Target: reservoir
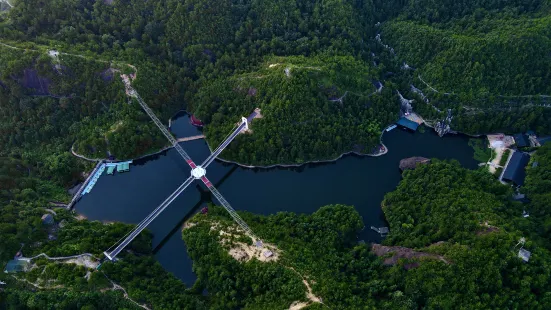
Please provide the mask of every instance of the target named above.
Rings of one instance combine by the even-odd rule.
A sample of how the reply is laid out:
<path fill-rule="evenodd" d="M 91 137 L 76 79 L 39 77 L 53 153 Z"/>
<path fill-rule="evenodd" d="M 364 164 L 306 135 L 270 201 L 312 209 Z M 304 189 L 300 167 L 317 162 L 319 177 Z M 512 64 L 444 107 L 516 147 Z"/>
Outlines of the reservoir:
<path fill-rule="evenodd" d="M 267 215 L 282 211 L 290 211 L 300 213 L 312 213 L 324 205 L 333 204 L 353 205 L 363 218 L 366 227 L 359 236 L 359 240 L 380 241 L 380 236 L 368 227 L 387 227 L 380 205 L 385 194 L 395 189 L 401 178 L 398 164 L 401 159 L 414 156 L 458 160 L 465 168 L 476 169 L 478 164 L 473 158 L 473 150 L 468 145 L 468 137 L 461 135 L 450 135 L 440 138 L 431 130 L 413 133 L 396 129 L 384 133 L 383 140 L 389 151 L 386 155 L 375 157 L 348 155 L 333 163 L 309 164 L 296 168 L 250 169 L 215 161 L 207 168 L 207 175 L 235 210 Z M 129 223 L 139 223 L 184 181 L 190 174 L 190 168 L 173 148 L 157 155 L 133 162 L 129 172 L 104 175 L 98 180 L 93 190 L 82 198 L 76 205 L 77 212 L 86 216 L 89 220 L 114 221 Z M 181 235 L 183 220 L 189 213 L 211 201 L 210 193 L 202 183 L 197 181 L 191 185 L 148 227 L 154 233 L 153 244 L 156 258 L 164 268 L 182 280 L 188 287 L 196 280 L 192 270 L 192 263 L 188 256 Z M 180 143 L 197 164 L 201 162 L 211 153 L 204 139 Z M 200 130 L 190 125 L 188 115 L 181 115 L 173 121 L 171 130 L 179 137 L 201 134 Z"/>

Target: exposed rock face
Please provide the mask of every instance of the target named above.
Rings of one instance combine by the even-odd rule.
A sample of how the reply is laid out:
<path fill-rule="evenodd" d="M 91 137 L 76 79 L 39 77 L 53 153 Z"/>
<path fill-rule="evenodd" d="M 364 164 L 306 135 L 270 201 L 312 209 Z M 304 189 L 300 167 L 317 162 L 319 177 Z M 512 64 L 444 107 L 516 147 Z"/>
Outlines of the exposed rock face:
<path fill-rule="evenodd" d="M 33 90 L 35 95 L 49 95 L 49 87 L 52 82 L 47 78 L 39 75 L 37 70 L 28 68 L 24 70 L 24 76 L 21 84 L 25 87 Z"/>
<path fill-rule="evenodd" d="M 399 167 L 401 171 L 403 171 L 407 169 L 414 169 L 416 168 L 418 164 L 423 164 L 430 163 L 430 159 L 422 157 L 409 157 L 411 158 L 406 158 L 401 160 L 399 164 Z"/>
<path fill-rule="evenodd" d="M 435 127 L 434 128 L 437 133 L 441 137 L 450 132 L 451 132 L 451 129 L 450 124 L 452 120 L 451 109 L 448 109 L 448 113 L 446 117 L 442 120 L 436 123 Z"/>
<path fill-rule="evenodd" d="M 410 248 L 397 246 L 385 246 L 378 244 L 372 244 L 372 250 L 374 254 L 380 257 L 382 256 L 386 256 L 389 254 L 393 254 L 383 260 L 383 265 L 394 265 L 398 263 L 399 259 L 415 259 L 426 258 L 439 260 L 447 264 L 450 264 L 443 256 L 435 254 L 423 252 L 419 252 L 414 250 Z M 415 268 L 420 265 L 414 262 L 403 266 L 407 269 Z M 434 244 L 435 247 L 440 244 Z"/>

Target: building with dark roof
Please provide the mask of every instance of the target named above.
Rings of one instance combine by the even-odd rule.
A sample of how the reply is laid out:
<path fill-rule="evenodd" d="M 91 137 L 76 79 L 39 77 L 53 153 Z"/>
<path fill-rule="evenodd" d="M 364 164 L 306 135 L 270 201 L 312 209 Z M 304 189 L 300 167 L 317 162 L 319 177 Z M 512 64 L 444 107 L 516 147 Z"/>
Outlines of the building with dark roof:
<path fill-rule="evenodd" d="M 528 154 L 517 151 L 513 153 L 513 154 L 503 174 L 502 179 L 509 182 L 512 182 L 517 185 L 523 185 L 526 174 L 525 173 L 525 168 L 531 158 Z"/>
<path fill-rule="evenodd" d="M 527 147 L 531 146 L 530 145 L 528 138 L 523 134 L 515 134 L 514 137 L 515 143 L 518 148 Z"/>
<path fill-rule="evenodd" d="M 419 124 L 404 117 L 401 117 L 396 124 L 401 127 L 409 130 L 416 131 L 419 125 Z"/>

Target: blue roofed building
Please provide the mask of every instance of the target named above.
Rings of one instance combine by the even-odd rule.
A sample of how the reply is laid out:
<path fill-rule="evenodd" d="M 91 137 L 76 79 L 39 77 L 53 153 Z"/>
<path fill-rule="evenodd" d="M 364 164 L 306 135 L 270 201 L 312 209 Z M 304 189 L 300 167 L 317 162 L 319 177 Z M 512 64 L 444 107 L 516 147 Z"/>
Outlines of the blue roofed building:
<path fill-rule="evenodd" d="M 530 156 L 528 154 L 517 151 L 513 153 L 513 154 L 503 174 L 502 180 L 512 182 L 517 185 L 523 185 L 526 174 L 525 173 L 525 168 L 530 160 Z"/>
<path fill-rule="evenodd" d="M 404 117 L 401 117 L 396 123 L 397 125 L 401 127 L 409 130 L 416 131 L 419 125 L 419 124 Z"/>

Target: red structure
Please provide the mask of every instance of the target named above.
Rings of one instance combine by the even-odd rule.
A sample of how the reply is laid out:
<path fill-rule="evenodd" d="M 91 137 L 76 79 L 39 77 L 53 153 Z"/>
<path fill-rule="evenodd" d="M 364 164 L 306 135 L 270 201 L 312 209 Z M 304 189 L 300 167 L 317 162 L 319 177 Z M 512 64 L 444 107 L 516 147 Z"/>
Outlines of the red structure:
<path fill-rule="evenodd" d="M 210 188 L 212 185 L 210 181 L 204 176 L 202 176 L 201 179 L 203 182 L 207 187 L 208 188 Z"/>
<path fill-rule="evenodd" d="M 190 121 L 191 119 L 191 124 L 198 127 L 203 127 L 204 125 L 202 121 L 197 118 L 193 115 L 191 115 Z"/>
<path fill-rule="evenodd" d="M 186 160 L 186 161 L 191 168 L 194 169 L 196 168 L 196 166 L 194 162 L 190 159 L 191 160 Z"/>

